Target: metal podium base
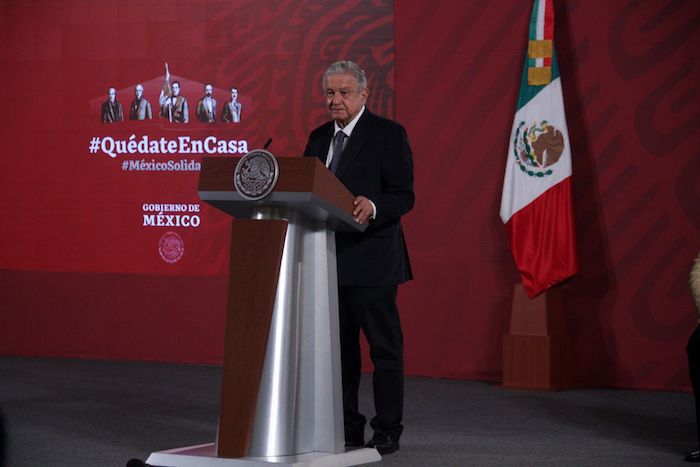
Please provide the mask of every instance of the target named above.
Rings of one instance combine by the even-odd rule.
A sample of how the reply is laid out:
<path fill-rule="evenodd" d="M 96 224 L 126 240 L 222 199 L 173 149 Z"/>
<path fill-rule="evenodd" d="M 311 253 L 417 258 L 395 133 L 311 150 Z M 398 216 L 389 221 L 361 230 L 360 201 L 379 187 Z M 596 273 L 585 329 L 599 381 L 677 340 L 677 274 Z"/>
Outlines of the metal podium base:
<path fill-rule="evenodd" d="M 216 457 L 216 449 L 214 443 L 180 448 L 152 453 L 145 462 L 151 466 L 168 467 L 299 467 L 337 467 L 352 466 L 379 461 L 381 457 L 376 449 L 364 448 L 347 450 L 346 452 L 337 454 L 321 452 L 314 452 L 291 456 L 269 457 L 223 458 Z"/>

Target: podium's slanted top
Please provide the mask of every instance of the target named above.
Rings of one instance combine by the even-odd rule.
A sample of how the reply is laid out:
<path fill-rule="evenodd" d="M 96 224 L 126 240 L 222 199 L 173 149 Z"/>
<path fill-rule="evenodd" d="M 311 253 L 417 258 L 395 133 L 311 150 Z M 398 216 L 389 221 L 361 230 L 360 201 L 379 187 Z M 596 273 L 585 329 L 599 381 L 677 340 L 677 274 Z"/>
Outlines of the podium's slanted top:
<path fill-rule="evenodd" d="M 237 218 L 252 218 L 261 208 L 270 207 L 299 212 L 311 219 L 325 222 L 331 229 L 345 231 L 364 231 L 367 226 L 355 222 L 352 215 L 354 197 L 340 181 L 316 157 L 283 157 L 277 158 L 279 166 L 279 177 L 272 193 L 260 200 L 251 200 L 239 195 L 234 185 L 234 171 L 240 157 L 205 157 L 202 159 L 199 183 L 199 195 L 202 200 Z"/>

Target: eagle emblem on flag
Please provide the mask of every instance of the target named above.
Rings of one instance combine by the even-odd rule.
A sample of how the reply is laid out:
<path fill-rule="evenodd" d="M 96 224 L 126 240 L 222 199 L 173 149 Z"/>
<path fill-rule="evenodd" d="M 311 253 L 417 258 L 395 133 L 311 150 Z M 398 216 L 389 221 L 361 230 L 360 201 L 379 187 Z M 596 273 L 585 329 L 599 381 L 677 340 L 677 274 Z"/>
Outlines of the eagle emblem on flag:
<path fill-rule="evenodd" d="M 529 126 L 522 120 L 516 129 L 513 144 L 513 152 L 516 163 L 523 172 L 530 176 L 543 177 L 551 175 L 554 171 L 550 167 L 557 163 L 561 157 L 564 150 L 564 138 L 562 132 L 547 121 L 543 121 L 538 124 L 534 122 Z"/>

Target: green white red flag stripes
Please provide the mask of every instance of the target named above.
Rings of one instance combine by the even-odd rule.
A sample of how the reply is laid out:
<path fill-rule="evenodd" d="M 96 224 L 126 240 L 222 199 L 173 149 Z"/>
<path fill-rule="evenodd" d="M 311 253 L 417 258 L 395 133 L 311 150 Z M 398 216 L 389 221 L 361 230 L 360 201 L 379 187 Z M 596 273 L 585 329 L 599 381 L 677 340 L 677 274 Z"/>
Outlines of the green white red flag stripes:
<path fill-rule="evenodd" d="M 570 145 L 565 114 L 561 82 L 553 44 L 554 26 L 554 13 L 552 0 L 535 0 L 530 23 L 528 47 L 518 101 L 511 134 L 502 195 L 500 215 L 507 228 L 512 252 L 526 291 L 531 298 L 557 283 L 576 273 L 578 269 L 572 201 L 571 178 L 572 173 Z"/>

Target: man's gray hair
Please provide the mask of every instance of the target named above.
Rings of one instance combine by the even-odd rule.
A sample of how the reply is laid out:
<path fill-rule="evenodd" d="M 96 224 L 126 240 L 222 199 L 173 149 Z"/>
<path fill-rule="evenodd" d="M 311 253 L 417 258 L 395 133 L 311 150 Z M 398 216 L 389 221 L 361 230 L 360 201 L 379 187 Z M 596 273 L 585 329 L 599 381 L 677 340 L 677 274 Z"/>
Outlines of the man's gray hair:
<path fill-rule="evenodd" d="M 353 62 L 348 60 L 341 60 L 343 61 L 338 61 L 330 65 L 324 73 L 322 79 L 322 84 L 325 90 L 327 86 L 328 77 L 332 75 L 343 74 L 351 74 L 356 79 L 358 91 L 361 91 L 367 88 L 367 80 L 365 72 L 360 66 Z"/>

